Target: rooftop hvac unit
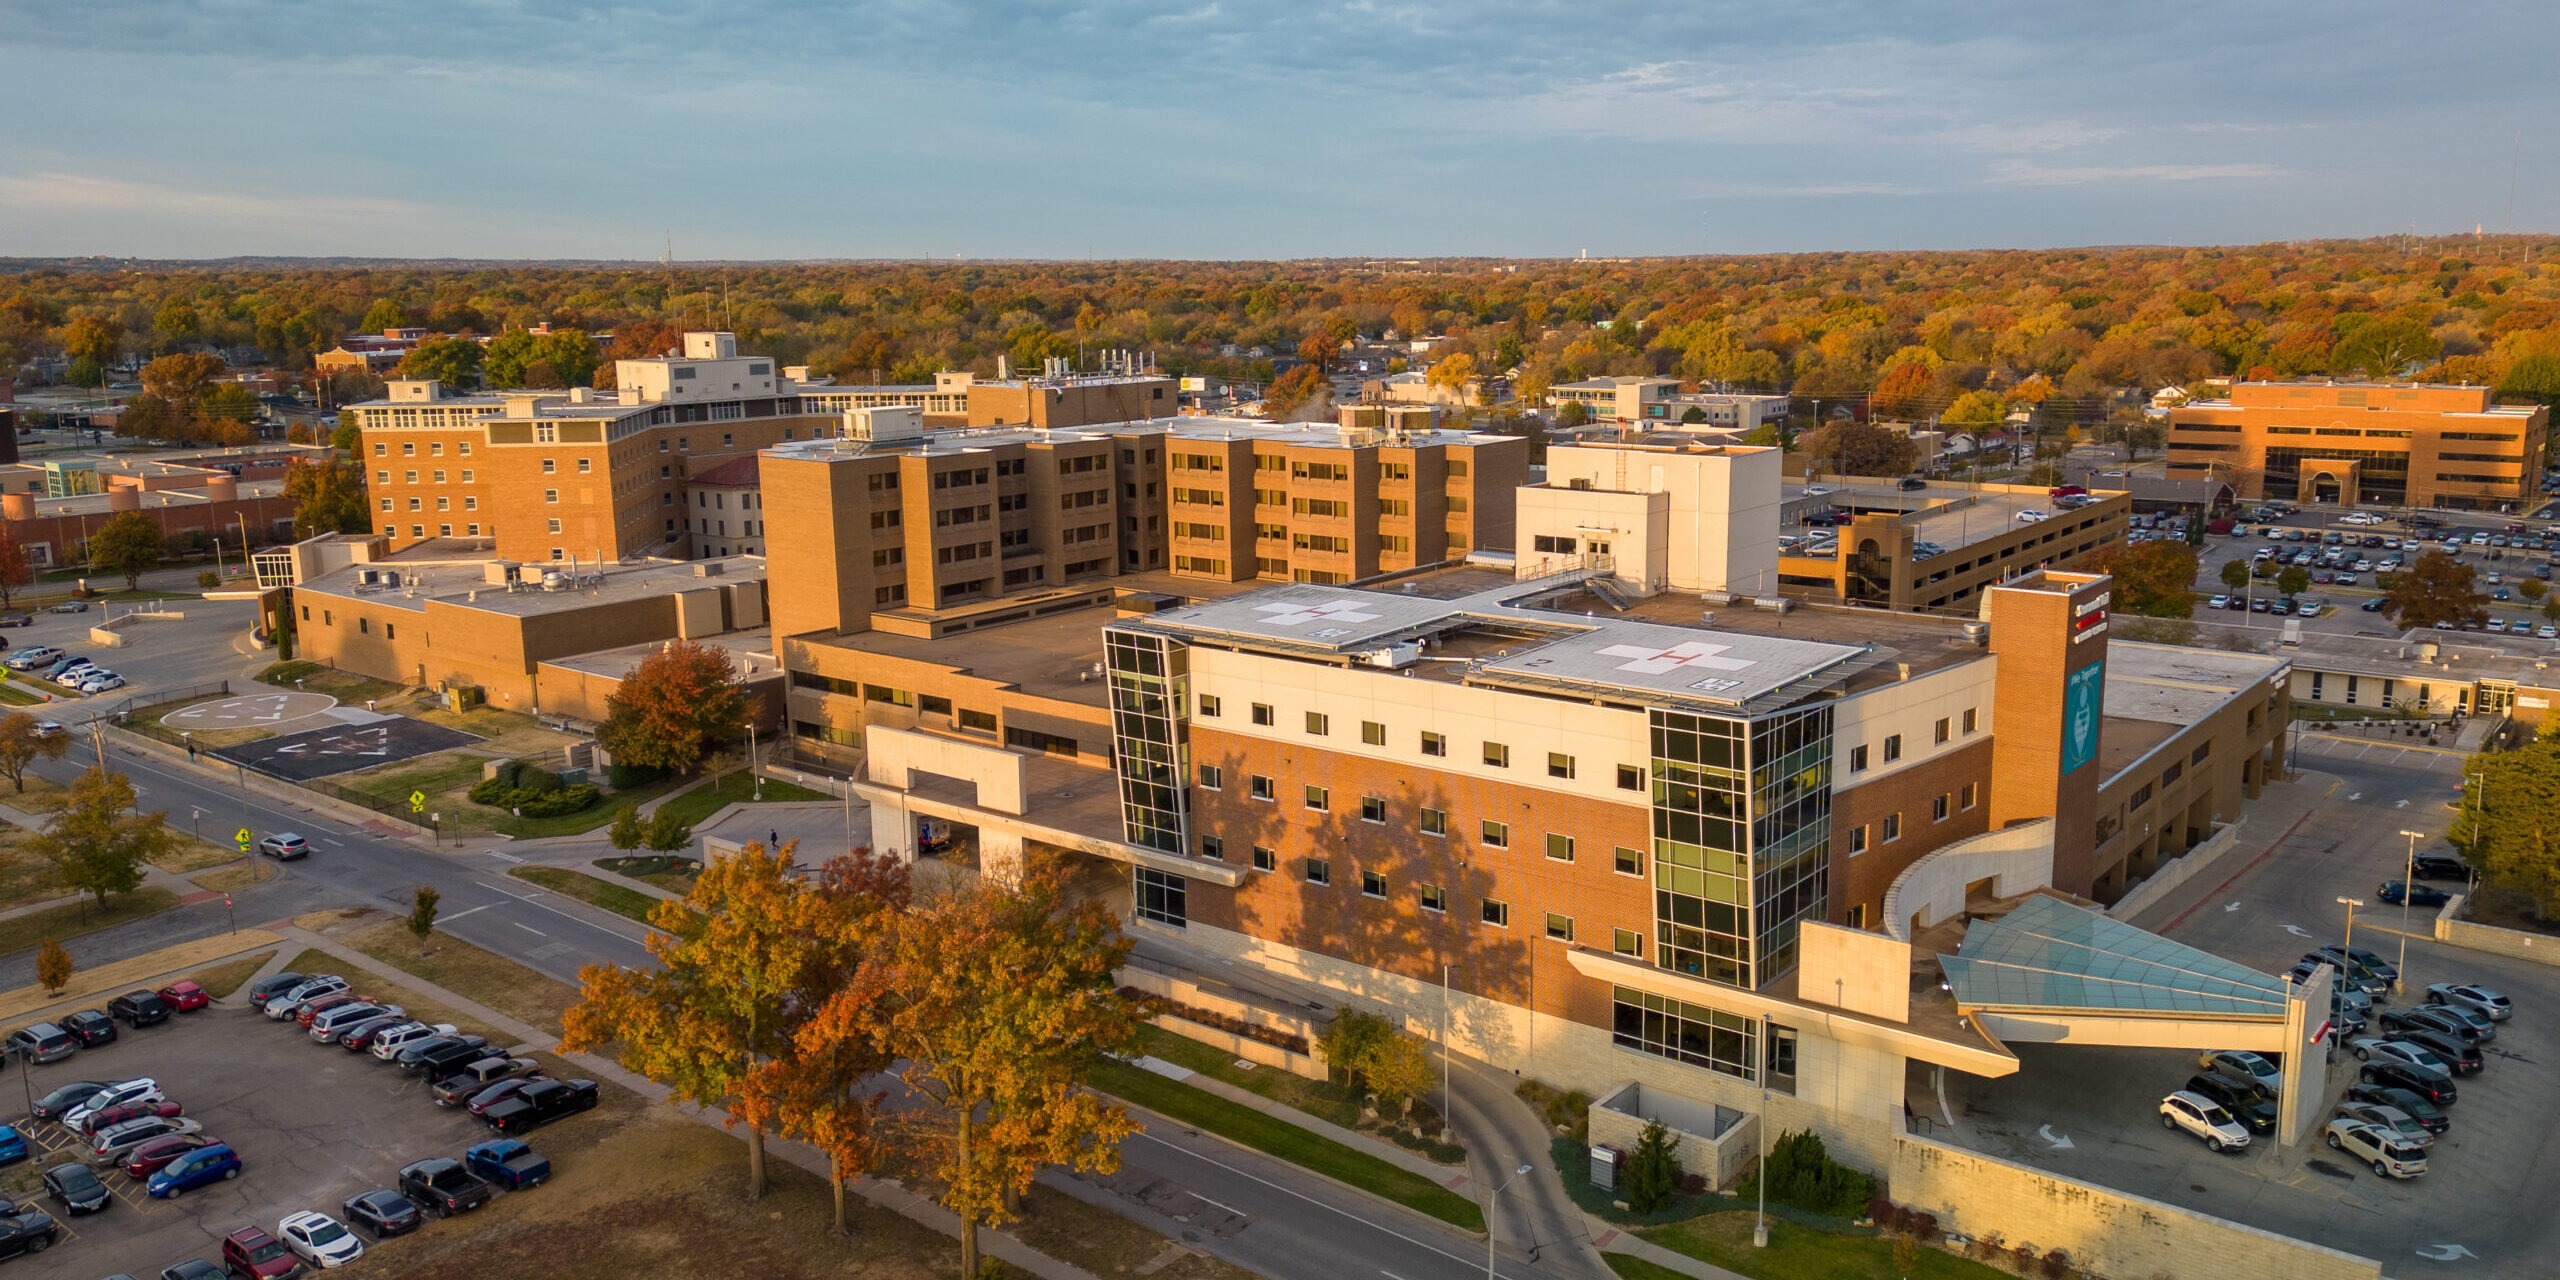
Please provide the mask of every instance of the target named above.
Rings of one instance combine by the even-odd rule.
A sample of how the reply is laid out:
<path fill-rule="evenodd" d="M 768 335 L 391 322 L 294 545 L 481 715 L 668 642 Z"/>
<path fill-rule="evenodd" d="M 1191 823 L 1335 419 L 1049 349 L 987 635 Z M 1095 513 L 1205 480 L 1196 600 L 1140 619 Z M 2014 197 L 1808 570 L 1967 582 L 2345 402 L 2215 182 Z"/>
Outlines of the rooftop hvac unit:
<path fill-rule="evenodd" d="M 1408 642 L 1395 644 L 1362 654 L 1361 660 L 1371 666 L 1393 669 L 1402 669 L 1413 665 L 1419 661 L 1420 649 L 1418 644 Z"/>
<path fill-rule="evenodd" d="M 1784 614 L 1790 612 L 1794 606 L 1794 601 L 1780 596 L 1761 596 L 1753 599 L 1754 608 Z"/>
<path fill-rule="evenodd" d="M 1968 621 L 1963 624 L 1962 632 L 1966 641 L 1978 647 L 1987 647 L 1989 628 L 1987 624 L 1979 621 Z"/>

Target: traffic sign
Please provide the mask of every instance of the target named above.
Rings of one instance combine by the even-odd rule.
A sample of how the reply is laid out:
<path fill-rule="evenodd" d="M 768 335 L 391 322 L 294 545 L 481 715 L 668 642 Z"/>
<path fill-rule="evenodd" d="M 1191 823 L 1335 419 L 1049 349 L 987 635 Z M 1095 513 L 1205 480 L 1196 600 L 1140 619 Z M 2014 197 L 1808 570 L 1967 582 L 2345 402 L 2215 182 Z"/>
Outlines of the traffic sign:
<path fill-rule="evenodd" d="M 253 837 L 251 830 L 246 827 L 241 827 L 235 834 L 237 845 L 241 853 L 246 854 L 250 849 Z"/>
<path fill-rule="evenodd" d="M 423 812 L 426 798 L 422 790 L 413 790 L 408 799 L 413 813 Z"/>

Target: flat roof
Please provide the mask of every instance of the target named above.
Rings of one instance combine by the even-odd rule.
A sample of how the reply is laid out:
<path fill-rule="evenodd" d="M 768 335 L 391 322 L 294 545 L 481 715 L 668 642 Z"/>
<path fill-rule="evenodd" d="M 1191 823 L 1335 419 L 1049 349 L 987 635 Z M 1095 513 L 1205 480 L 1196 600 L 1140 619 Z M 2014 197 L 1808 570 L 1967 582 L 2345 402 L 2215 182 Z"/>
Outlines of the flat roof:
<path fill-rule="evenodd" d="M 1837 645 L 1871 645 L 1890 650 L 1895 661 L 1909 665 L 1916 674 L 1986 658 L 1988 649 L 1966 638 L 1962 628 L 1967 619 L 1843 605 L 1824 605 L 1793 602 L 1786 612 L 1759 608 L 1747 601 L 1711 605 L 1695 594 L 1664 593 L 1637 600 L 1623 612 L 1589 594 L 1578 591 L 1551 605 L 1558 612 L 1608 615 L 1680 626 Z"/>
<path fill-rule="evenodd" d="M 733 670 L 746 677 L 777 674 L 781 671 L 770 627 L 688 638 L 693 642 L 728 655 Z M 655 640 L 545 659 L 540 664 L 618 679 L 636 668 L 647 655 L 667 645 L 667 641 Z"/>
<path fill-rule="evenodd" d="M 2049 492 L 2032 488 L 2003 488 L 1934 482 L 1921 489 L 1904 490 L 1895 485 L 1817 482 L 1812 485 L 1827 491 L 1810 497 L 1826 499 L 1833 507 L 1873 513 L 1902 511 L 1918 542 L 1935 544 L 1941 554 L 2020 529 L 2019 513 L 2031 510 L 2045 512 L 2049 519 L 2066 519 L 2075 512 L 2054 510 Z M 1781 484 L 1781 502 L 1793 503 L 1807 497 L 1807 485 L 1793 480 Z M 2091 498 L 2100 501 L 2123 494 L 2122 490 L 2092 489 Z M 1925 547 L 1915 559 L 1930 559 Z"/>
<path fill-rule="evenodd" d="M 1254 642 L 1285 642 L 1288 646 L 1337 654 L 1355 653 L 1379 647 L 1391 638 L 1452 620 L 1458 612 L 1449 600 L 1353 588 L 1304 584 L 1268 587 L 1231 598 L 1158 613 L 1142 621 L 1199 638 Z"/>
<path fill-rule="evenodd" d="M 762 579 L 766 565 L 762 556 L 733 556 L 700 561 L 644 561 L 633 565 L 533 561 L 520 563 L 521 579 L 515 590 L 488 581 L 487 570 L 495 559 L 432 563 L 410 562 L 375 565 L 349 565 L 296 585 L 296 591 L 382 604 L 422 612 L 431 600 L 520 618 Z M 542 584 L 545 573 L 569 574 L 575 569 L 575 586 L 546 590 Z M 363 578 L 370 571 L 378 578 L 368 585 Z"/>
<path fill-rule="evenodd" d="M 2281 1021 L 2286 1015 L 2288 990 L 2284 981 L 2051 896 L 2036 893 L 2001 918 L 1971 922 L 1959 953 L 1938 958 L 1960 1010 L 2067 1012 L 2123 1016 Z"/>
<path fill-rule="evenodd" d="M 2292 664 L 2285 657 L 2134 642 L 2116 641 L 2109 644 L 2103 696 L 2104 713 L 2109 717 L 2181 726 L 2196 723 L 2233 698 L 2280 677 Z"/>
<path fill-rule="evenodd" d="M 1231 416 L 1171 416 L 1057 428 L 1022 426 L 929 429 L 916 436 L 875 441 L 831 437 L 785 442 L 761 451 L 770 456 L 821 461 L 876 456 L 945 456 L 1014 444 L 1091 442 L 1140 435 L 1164 435 L 1183 440 L 1222 441 L 1246 440 L 1288 447 L 1326 448 L 1401 447 L 1488 443 L 1520 437 L 1439 427 L 1424 429 L 1348 428 L 1334 422 L 1281 423 Z"/>
<path fill-rule="evenodd" d="M 1483 660 L 1477 669 L 1487 676 L 1566 681 L 1586 685 L 1653 691 L 1683 700 L 1698 699 L 1739 706 L 1869 657 L 1875 651 L 1871 645 L 1847 645 L 1609 618 L 1588 630 L 1569 631 L 1546 643 Z"/>

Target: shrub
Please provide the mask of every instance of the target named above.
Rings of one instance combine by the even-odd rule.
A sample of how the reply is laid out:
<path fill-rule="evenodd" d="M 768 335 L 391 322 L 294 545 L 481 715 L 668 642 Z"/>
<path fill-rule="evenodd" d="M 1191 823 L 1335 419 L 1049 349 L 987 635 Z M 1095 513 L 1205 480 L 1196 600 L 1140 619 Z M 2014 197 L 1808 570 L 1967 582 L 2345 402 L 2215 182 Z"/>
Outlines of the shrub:
<path fill-rule="evenodd" d="M 664 776 L 664 770 L 643 766 L 633 766 L 616 763 L 609 766 L 606 771 L 607 782 L 615 791 L 626 790 L 646 785 Z"/>
<path fill-rule="evenodd" d="M 558 774 L 530 766 L 525 766 L 518 772 L 517 789 L 537 795 L 545 795 L 562 789 L 564 782 Z"/>
<path fill-rule="evenodd" d="M 558 816 L 579 811 L 595 803 L 599 796 L 598 788 L 590 784 L 563 786 L 557 776 L 537 770 L 527 770 L 527 776 L 549 779 L 548 788 L 505 786 L 501 777 L 493 777 L 473 786 L 467 794 L 474 802 L 498 808 L 520 811 L 526 817 Z"/>
<path fill-rule="evenodd" d="M 1679 1170 L 1676 1154 L 1677 1142 L 1659 1122 L 1649 1122 L 1642 1132 L 1636 1149 L 1630 1159 L 1624 1182 L 1624 1191 L 1631 1211 L 1640 1214 L 1651 1213 L 1668 1206 L 1675 1192 Z"/>
<path fill-rule="evenodd" d="M 473 785 L 466 794 L 471 801 L 479 804 L 496 806 L 502 804 L 502 798 L 513 790 L 512 783 L 506 778 L 503 766 L 500 772 Z"/>
<path fill-rule="evenodd" d="M 1925 1243 L 1937 1241 L 1940 1234 L 1938 1221 L 1934 1214 L 1915 1210 L 1904 1210 L 1902 1228 Z"/>
<path fill-rule="evenodd" d="M 1854 1216 L 1877 1193 L 1874 1178 L 1830 1159 L 1819 1136 L 1807 1131 L 1784 1133 L 1772 1147 L 1766 1172 L 1770 1197 L 1808 1210 L 1844 1217 Z"/>
<path fill-rule="evenodd" d="M 208 590 L 219 588 L 221 584 L 221 577 L 216 571 L 206 570 L 199 573 L 197 580 L 199 587 Z"/>
<path fill-rule="evenodd" d="M 2045 1253 L 2041 1259 L 2041 1273 L 2049 1280 L 2064 1280 L 2070 1268 L 2070 1261 L 2067 1252 L 2059 1247 Z"/>

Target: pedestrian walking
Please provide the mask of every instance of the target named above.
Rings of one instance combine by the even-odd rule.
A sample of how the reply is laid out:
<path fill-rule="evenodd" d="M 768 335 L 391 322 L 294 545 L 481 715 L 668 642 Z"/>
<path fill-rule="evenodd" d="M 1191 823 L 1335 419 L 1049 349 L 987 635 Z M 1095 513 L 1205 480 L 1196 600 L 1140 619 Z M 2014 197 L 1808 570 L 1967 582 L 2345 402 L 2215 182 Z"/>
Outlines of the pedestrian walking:
<path fill-rule="evenodd" d="M 768 851 L 778 850 L 779 846 L 778 829 L 769 828 L 768 837 Z"/>

